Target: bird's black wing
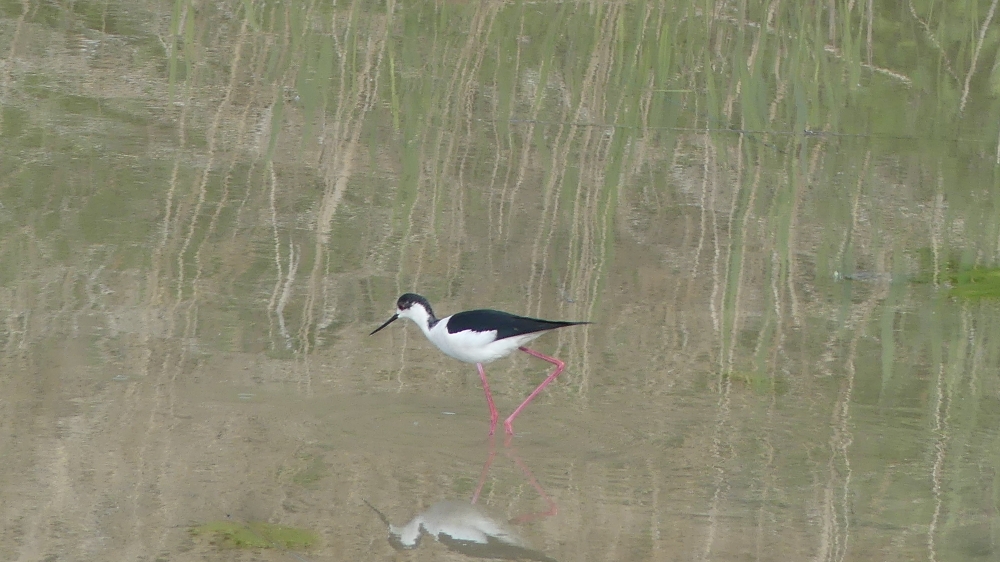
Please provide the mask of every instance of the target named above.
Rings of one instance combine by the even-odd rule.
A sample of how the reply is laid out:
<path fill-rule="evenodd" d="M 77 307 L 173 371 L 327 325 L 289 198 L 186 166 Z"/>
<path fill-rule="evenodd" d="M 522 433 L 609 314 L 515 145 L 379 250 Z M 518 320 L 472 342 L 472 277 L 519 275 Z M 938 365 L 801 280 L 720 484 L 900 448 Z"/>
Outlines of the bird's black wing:
<path fill-rule="evenodd" d="M 477 332 L 496 331 L 498 340 L 515 336 L 581 324 L 590 324 L 586 322 L 551 321 L 520 316 L 500 311 L 487 309 L 481 309 L 457 313 L 449 318 L 447 326 L 448 332 L 452 334 L 468 330 Z"/>

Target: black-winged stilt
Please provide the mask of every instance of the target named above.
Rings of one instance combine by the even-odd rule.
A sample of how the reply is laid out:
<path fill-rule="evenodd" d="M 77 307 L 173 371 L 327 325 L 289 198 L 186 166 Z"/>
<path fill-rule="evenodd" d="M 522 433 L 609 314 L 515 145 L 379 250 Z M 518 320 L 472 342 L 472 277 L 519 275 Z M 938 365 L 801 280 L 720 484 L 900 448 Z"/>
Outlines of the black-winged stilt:
<path fill-rule="evenodd" d="M 585 322 L 551 321 L 520 316 L 500 311 L 485 309 L 464 311 L 438 320 L 427 299 L 417 294 L 407 293 L 399 297 L 395 314 L 370 334 L 375 334 L 399 318 L 407 318 L 416 323 L 427 338 L 445 354 L 462 361 L 476 364 L 491 414 L 490 436 L 494 434 L 498 419 L 498 415 L 482 365 L 506 356 L 519 349 L 556 366 L 555 370 L 522 402 L 504 422 L 506 433 L 513 436 L 512 421 L 539 393 L 563 371 L 565 364 L 561 361 L 523 346 L 548 331 L 558 328 L 589 323 Z"/>

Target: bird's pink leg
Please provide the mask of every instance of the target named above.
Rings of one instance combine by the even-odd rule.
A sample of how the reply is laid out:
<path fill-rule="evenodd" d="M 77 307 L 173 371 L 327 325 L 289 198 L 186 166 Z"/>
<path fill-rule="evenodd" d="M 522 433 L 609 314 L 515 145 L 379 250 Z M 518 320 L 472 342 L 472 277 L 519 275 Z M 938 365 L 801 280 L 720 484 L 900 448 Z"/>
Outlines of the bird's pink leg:
<path fill-rule="evenodd" d="M 521 411 L 550 383 L 563 371 L 565 364 L 560 360 L 522 346 L 520 350 L 533 356 L 546 361 L 556 366 L 556 368 L 522 403 L 504 422 L 505 431 L 509 435 L 513 435 L 512 422 Z"/>
<path fill-rule="evenodd" d="M 496 427 L 499 415 L 493 400 L 482 363 L 477 363 L 477 367 L 490 411 L 491 421 L 489 435 L 493 435 Z"/>

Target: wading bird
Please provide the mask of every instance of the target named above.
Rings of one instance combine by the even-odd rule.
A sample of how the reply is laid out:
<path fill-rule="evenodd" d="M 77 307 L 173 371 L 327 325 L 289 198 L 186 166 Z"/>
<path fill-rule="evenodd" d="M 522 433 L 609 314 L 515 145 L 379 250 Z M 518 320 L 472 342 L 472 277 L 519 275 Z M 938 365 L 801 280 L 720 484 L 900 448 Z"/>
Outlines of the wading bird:
<path fill-rule="evenodd" d="M 461 361 L 476 364 L 489 407 L 491 419 L 490 435 L 494 434 L 498 419 L 498 412 L 494 403 L 484 370 L 483 365 L 519 350 L 555 365 L 555 369 L 513 412 L 503 423 L 507 435 L 513 435 L 512 423 L 521 411 L 550 383 L 562 372 L 565 366 L 564 362 L 523 346 L 548 331 L 559 328 L 590 323 L 586 322 L 552 321 L 525 317 L 495 310 L 483 309 L 460 312 L 438 320 L 426 298 L 412 293 L 406 293 L 399 297 L 395 314 L 370 334 L 375 334 L 399 318 L 406 318 L 415 322 L 427 338 L 445 354 Z"/>

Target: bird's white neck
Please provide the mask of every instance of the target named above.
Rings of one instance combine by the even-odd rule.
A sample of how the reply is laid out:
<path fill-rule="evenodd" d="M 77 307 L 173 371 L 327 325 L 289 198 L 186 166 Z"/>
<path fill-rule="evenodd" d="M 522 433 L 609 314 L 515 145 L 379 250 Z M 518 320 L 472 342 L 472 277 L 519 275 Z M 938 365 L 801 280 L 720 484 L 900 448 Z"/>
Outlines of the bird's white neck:
<path fill-rule="evenodd" d="M 438 321 L 429 310 L 420 304 L 414 304 L 409 308 L 398 313 L 401 318 L 407 318 L 416 323 L 425 335 L 429 338 L 432 325 Z"/>

